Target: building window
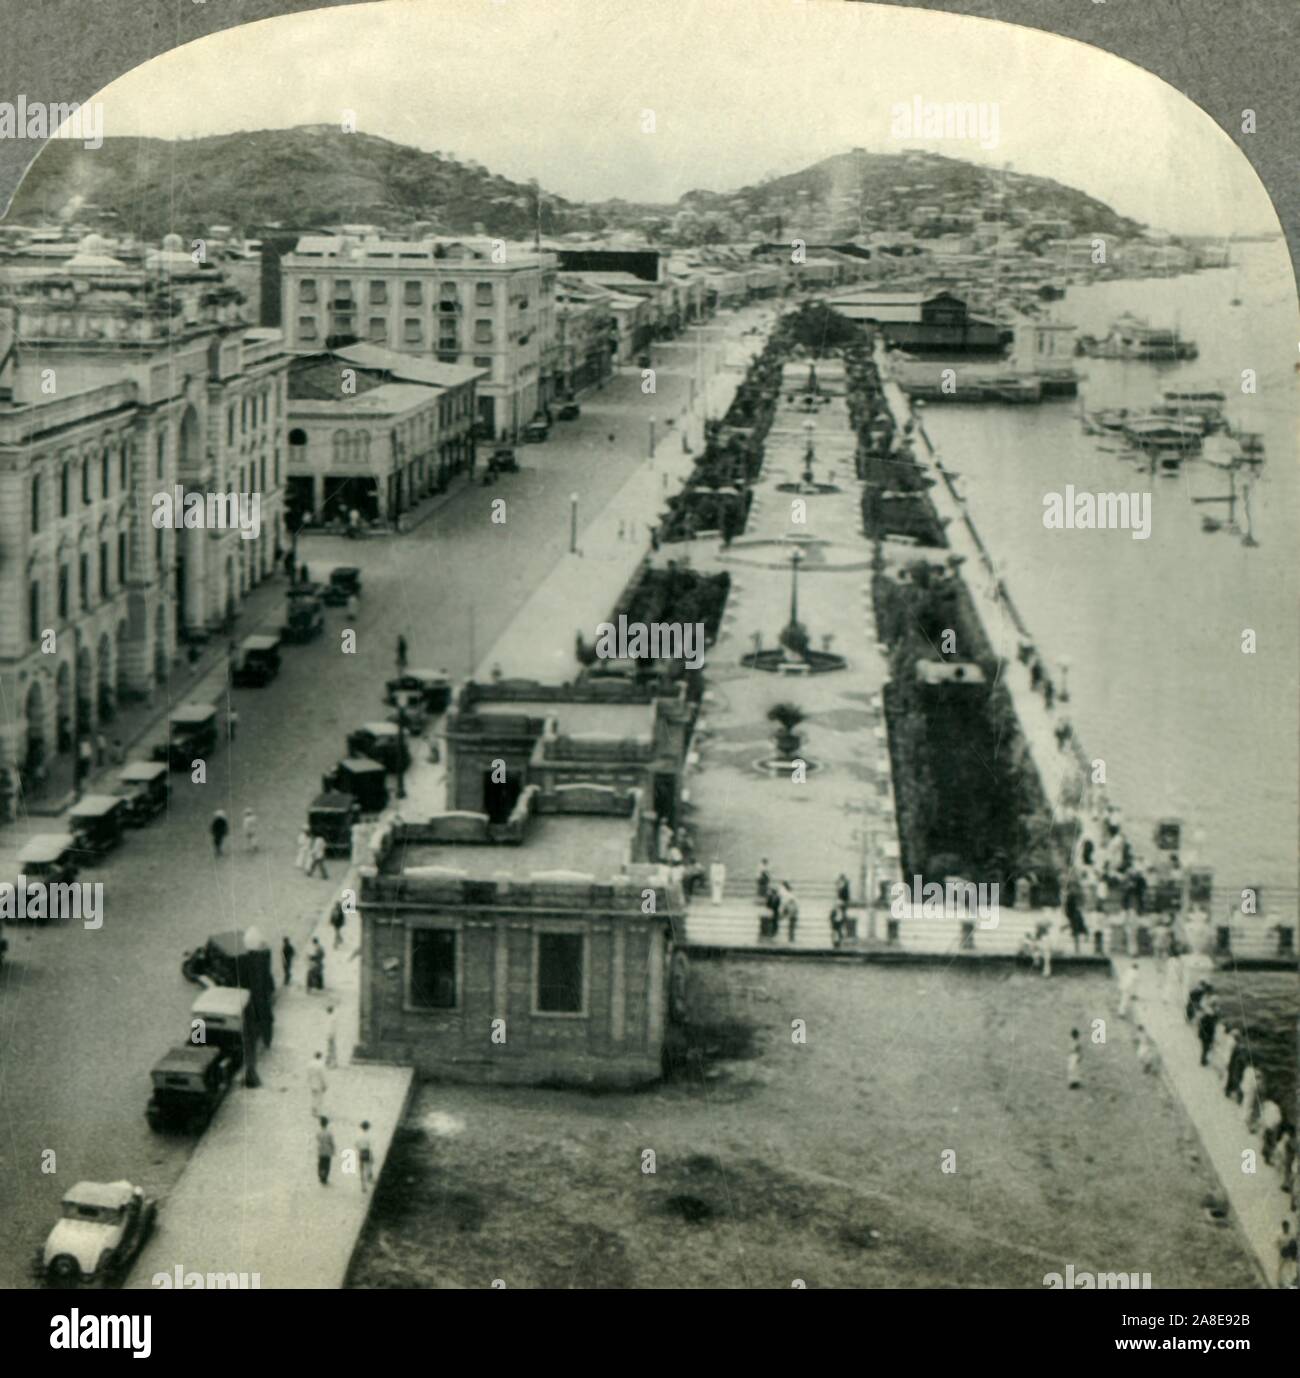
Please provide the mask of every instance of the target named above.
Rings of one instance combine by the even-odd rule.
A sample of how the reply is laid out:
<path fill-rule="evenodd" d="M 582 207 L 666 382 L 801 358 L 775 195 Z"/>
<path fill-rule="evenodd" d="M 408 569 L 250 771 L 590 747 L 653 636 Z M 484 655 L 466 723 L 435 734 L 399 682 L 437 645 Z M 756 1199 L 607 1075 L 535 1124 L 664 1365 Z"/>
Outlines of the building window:
<path fill-rule="evenodd" d="M 489 369 L 492 367 L 492 360 L 490 356 L 474 356 L 473 361 L 473 367 Z"/>
<path fill-rule="evenodd" d="M 165 529 L 160 527 L 155 530 L 155 570 L 160 574 L 164 571 L 165 553 L 164 543 Z"/>
<path fill-rule="evenodd" d="M 120 487 L 123 492 L 127 491 L 130 485 L 130 450 L 128 445 L 123 443 L 120 453 Z"/>
<path fill-rule="evenodd" d="M 475 323 L 474 342 L 480 344 L 493 344 L 493 322 L 489 319 L 477 319 Z"/>
<path fill-rule="evenodd" d="M 382 280 L 374 280 L 369 283 L 369 300 L 371 305 L 386 305 L 388 300 L 387 295 L 387 283 Z"/>
<path fill-rule="evenodd" d="M 118 579 L 119 585 L 125 585 L 128 577 L 128 535 L 122 531 L 118 536 Z"/>
<path fill-rule="evenodd" d="M 318 330 L 316 318 L 312 316 L 300 316 L 298 322 L 298 333 L 300 342 L 315 342 L 318 338 Z"/>
<path fill-rule="evenodd" d="M 259 462 L 259 492 L 266 492 L 266 487 L 267 463 L 266 456 L 262 455 Z"/>
<path fill-rule="evenodd" d="M 451 929 L 414 929 L 409 932 L 410 941 L 409 980 L 409 1003 L 416 1009 L 455 1009 L 457 1005 L 457 933 Z"/>
<path fill-rule="evenodd" d="M 156 469 L 157 477 L 161 478 L 164 476 L 166 459 L 166 440 L 165 433 L 160 433 L 157 438 L 156 459 Z"/>
<path fill-rule="evenodd" d="M 248 429 L 248 408 L 249 400 L 246 396 L 241 398 L 240 409 L 241 434 L 246 434 Z"/>
<path fill-rule="evenodd" d="M 264 389 L 261 395 L 261 422 L 264 426 L 267 422 L 269 413 L 269 391 Z"/>
<path fill-rule="evenodd" d="M 303 279 L 300 284 L 299 295 L 299 300 L 304 303 L 316 304 L 317 300 L 317 282 L 313 279 Z"/>
<path fill-rule="evenodd" d="M 58 574 L 57 599 L 57 610 L 59 621 L 62 623 L 67 621 L 69 615 L 70 573 L 70 568 L 66 564 L 60 566 Z"/>
<path fill-rule="evenodd" d="M 415 318 L 405 318 L 403 324 L 403 342 L 407 344 L 418 344 L 422 342 L 422 331 L 420 319 Z"/>
<path fill-rule="evenodd" d="M 387 322 L 385 317 L 371 317 L 368 330 L 368 339 L 386 344 L 387 338 Z"/>
<path fill-rule="evenodd" d="M 91 457 L 84 457 L 82 464 L 82 496 L 83 504 L 88 505 L 91 501 Z"/>
<path fill-rule="evenodd" d="M 580 932 L 544 932 L 535 934 L 535 1013 L 585 1014 L 585 934 Z"/>
<path fill-rule="evenodd" d="M 105 599 L 109 598 L 110 584 L 110 549 L 107 541 L 102 541 L 99 548 L 99 574 L 100 598 Z"/>
<path fill-rule="evenodd" d="M 79 583 L 81 608 L 84 612 L 90 608 L 90 579 L 89 556 L 83 552 L 79 557 Z"/>
<path fill-rule="evenodd" d="M 459 309 L 459 290 L 457 284 L 453 282 L 443 282 L 440 287 L 440 309 L 445 312 L 453 312 Z"/>
<path fill-rule="evenodd" d="M 231 447 L 234 443 L 235 421 L 235 408 L 233 404 L 228 408 L 227 423 L 227 445 Z"/>
<path fill-rule="evenodd" d="M 62 516 L 67 516 L 69 512 L 70 494 L 69 463 L 62 463 L 60 474 L 60 512 Z"/>
<path fill-rule="evenodd" d="M 490 282 L 477 282 L 475 286 L 475 303 L 479 306 L 492 306 L 494 302 L 494 285 Z"/>
<path fill-rule="evenodd" d="M 350 280 L 338 280 L 335 285 L 334 294 L 335 303 L 348 303 L 350 307 L 352 300 L 352 285 Z"/>
<path fill-rule="evenodd" d="M 106 499 L 110 498 L 111 476 L 111 460 L 110 453 L 106 448 L 101 455 L 101 498 Z"/>
<path fill-rule="evenodd" d="M 40 612 L 40 586 L 38 581 L 32 580 L 29 589 L 29 636 L 31 641 L 37 642 L 41 639 Z"/>
<path fill-rule="evenodd" d="M 39 533 L 41 520 L 41 477 L 38 473 L 32 476 L 31 493 L 31 533 Z"/>
<path fill-rule="evenodd" d="M 420 307 L 423 303 L 422 283 L 416 281 L 405 281 L 404 286 L 404 305 Z"/>

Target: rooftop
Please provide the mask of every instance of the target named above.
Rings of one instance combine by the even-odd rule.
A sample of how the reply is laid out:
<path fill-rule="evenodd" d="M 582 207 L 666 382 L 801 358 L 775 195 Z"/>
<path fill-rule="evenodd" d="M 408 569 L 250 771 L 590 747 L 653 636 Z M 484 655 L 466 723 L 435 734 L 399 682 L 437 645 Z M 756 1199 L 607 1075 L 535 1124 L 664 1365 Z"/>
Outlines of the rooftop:
<path fill-rule="evenodd" d="M 558 734 L 572 736 L 593 733 L 621 738 L 630 737 L 649 739 L 653 734 L 654 705 L 644 703 L 609 703 L 520 701 L 476 702 L 470 711 L 477 716 L 525 715 L 531 718 L 554 718 Z"/>
<path fill-rule="evenodd" d="M 523 844 L 437 844 L 397 838 L 380 866 L 382 875 L 476 880 L 591 879 L 606 881 L 618 875 L 629 856 L 632 832 L 628 817 L 580 815 L 563 816 L 539 814 L 530 818 Z"/>

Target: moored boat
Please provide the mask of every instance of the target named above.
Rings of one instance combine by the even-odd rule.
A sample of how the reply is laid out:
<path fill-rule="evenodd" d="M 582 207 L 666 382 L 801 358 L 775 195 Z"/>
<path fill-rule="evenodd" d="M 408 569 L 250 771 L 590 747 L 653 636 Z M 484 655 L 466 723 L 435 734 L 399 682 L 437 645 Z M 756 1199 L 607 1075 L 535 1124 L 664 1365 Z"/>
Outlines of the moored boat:
<path fill-rule="evenodd" d="M 1199 352 L 1195 343 L 1183 338 L 1178 330 L 1153 326 L 1144 319 L 1125 312 L 1112 324 L 1109 334 L 1102 339 L 1086 335 L 1080 337 L 1077 347 L 1078 352 L 1092 357 L 1148 361 L 1167 361 L 1195 359 Z"/>

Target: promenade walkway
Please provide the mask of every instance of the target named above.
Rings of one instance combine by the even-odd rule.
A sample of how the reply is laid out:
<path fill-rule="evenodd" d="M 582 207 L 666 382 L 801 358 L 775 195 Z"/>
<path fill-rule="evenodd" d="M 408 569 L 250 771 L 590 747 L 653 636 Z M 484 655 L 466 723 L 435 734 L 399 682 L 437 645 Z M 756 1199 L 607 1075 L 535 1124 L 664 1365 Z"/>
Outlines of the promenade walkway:
<path fill-rule="evenodd" d="M 1231 1211 L 1270 1285 L 1276 1285 L 1278 1257 L 1277 1241 L 1283 1219 L 1295 1220 L 1277 1168 L 1264 1162 L 1260 1137 L 1247 1129 L 1245 1110 L 1223 1094 L 1222 1077 L 1212 1067 L 1200 1065 L 1200 1045 L 1194 1030 L 1185 1019 L 1181 986 L 1166 980 L 1166 974 L 1155 960 L 1140 961 L 1137 983 L 1137 1013 L 1159 1053 L 1162 1074 L 1177 1095 L 1196 1128 L 1206 1154 L 1226 1194 Z"/>

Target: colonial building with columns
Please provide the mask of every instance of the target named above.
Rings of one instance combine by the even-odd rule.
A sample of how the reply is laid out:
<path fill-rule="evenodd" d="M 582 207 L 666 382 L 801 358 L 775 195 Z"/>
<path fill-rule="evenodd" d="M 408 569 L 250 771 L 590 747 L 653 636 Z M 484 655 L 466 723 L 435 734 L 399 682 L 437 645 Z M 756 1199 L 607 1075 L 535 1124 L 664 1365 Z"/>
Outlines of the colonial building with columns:
<path fill-rule="evenodd" d="M 30 789 L 83 737 L 103 728 L 123 700 L 147 697 L 166 684 L 182 638 L 203 639 L 225 623 L 242 596 L 272 569 L 280 542 L 288 363 L 275 332 L 249 331 L 237 295 L 215 271 L 194 264 L 173 235 L 138 268 L 112 258 L 104 241 L 91 235 L 72 258 L 52 270 L 15 270 L 0 281 L 0 680 L 8 690 L 0 701 L 0 817 L 12 816 L 20 784 Z M 238 530 L 154 528 L 154 496 L 184 491 L 258 493 L 261 500 L 259 536 L 245 541 Z"/>

